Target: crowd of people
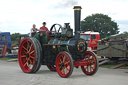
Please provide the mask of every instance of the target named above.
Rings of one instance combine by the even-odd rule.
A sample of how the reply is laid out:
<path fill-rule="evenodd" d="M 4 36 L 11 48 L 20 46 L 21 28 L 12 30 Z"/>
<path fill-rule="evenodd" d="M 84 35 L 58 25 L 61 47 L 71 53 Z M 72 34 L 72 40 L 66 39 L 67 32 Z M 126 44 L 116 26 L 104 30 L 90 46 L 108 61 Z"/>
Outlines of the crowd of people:
<path fill-rule="evenodd" d="M 30 36 L 33 37 L 38 30 L 39 32 L 42 31 L 49 31 L 47 27 L 46 26 L 46 22 L 43 22 L 42 24 L 43 26 L 39 28 L 41 29 L 37 29 L 35 24 L 33 24 L 31 29 L 30 32 Z"/>

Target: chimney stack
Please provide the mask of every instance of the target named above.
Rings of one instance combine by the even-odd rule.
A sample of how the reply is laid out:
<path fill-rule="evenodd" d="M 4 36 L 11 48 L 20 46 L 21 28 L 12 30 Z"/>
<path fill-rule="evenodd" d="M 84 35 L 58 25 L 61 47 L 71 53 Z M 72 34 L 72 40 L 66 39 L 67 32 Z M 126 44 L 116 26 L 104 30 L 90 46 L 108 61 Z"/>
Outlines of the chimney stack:
<path fill-rule="evenodd" d="M 74 6 L 73 10 L 74 8 L 74 19 L 75 31 L 75 38 L 80 38 L 80 25 L 81 13 L 81 8 L 82 10 L 81 6 Z"/>

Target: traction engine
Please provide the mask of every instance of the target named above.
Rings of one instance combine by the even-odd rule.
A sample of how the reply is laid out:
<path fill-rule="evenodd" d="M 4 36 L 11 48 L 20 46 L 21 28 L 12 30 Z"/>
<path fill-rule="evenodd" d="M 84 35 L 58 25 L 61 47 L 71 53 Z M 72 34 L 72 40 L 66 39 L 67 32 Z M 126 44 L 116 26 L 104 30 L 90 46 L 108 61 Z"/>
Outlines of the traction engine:
<path fill-rule="evenodd" d="M 35 73 L 40 69 L 41 65 L 47 65 L 48 69 L 52 71 L 57 71 L 60 76 L 64 78 L 68 77 L 72 74 L 73 70 L 74 67 L 78 68 L 80 66 L 83 72 L 87 75 L 92 75 L 96 73 L 98 68 L 98 60 L 94 52 L 88 51 L 87 50 L 87 45 L 85 40 L 80 38 L 80 24 L 81 8 L 80 6 L 76 6 L 74 7 L 75 29 L 75 35 L 73 35 L 73 31 L 70 27 L 69 23 L 65 23 L 64 25 L 66 25 L 63 27 L 59 24 L 55 24 L 51 27 L 50 31 L 41 31 L 35 34 L 34 37 L 26 38 L 22 40 L 19 47 L 18 56 L 19 64 L 23 72 L 28 73 Z"/>

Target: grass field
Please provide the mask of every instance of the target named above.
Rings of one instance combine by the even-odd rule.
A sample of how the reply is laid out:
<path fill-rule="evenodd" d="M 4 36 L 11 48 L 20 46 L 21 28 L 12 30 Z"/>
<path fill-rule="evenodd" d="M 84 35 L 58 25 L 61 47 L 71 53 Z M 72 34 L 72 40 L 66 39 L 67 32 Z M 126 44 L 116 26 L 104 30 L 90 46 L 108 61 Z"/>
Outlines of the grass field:
<path fill-rule="evenodd" d="M 102 65 L 99 67 L 109 68 L 114 66 L 118 64 L 112 64 L 110 65 Z M 120 69 L 128 69 L 128 65 L 120 67 Z"/>
<path fill-rule="evenodd" d="M 0 58 L 0 60 L 4 60 L 5 61 L 13 59 L 16 59 L 14 58 Z"/>

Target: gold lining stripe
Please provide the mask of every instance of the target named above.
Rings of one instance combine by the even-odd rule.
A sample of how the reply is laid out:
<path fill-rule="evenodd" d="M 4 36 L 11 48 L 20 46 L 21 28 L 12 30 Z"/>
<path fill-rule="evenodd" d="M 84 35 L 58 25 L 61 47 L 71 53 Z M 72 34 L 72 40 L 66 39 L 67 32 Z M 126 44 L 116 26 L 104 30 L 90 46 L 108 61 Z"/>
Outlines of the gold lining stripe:
<path fill-rule="evenodd" d="M 81 10 L 81 8 L 74 8 L 74 10 Z"/>
<path fill-rule="evenodd" d="M 50 43 L 52 39 L 48 41 L 48 45 Z"/>
<path fill-rule="evenodd" d="M 52 50 L 56 55 L 56 50 L 53 49 L 56 49 L 56 46 L 54 45 L 52 46 Z M 53 44 L 54 44 L 57 39 L 54 39 Z"/>
<path fill-rule="evenodd" d="M 58 42 L 58 45 L 61 41 L 60 39 Z M 59 53 L 60 51 L 59 46 L 58 48 Z M 60 46 L 60 48 L 61 48 L 61 47 Z"/>
<path fill-rule="evenodd" d="M 58 44 L 62 41 L 60 40 L 59 40 Z"/>
<path fill-rule="evenodd" d="M 67 51 L 71 54 L 68 47 L 69 43 L 71 39 L 69 39 L 66 47 L 67 47 Z"/>
<path fill-rule="evenodd" d="M 58 39 L 54 39 L 53 44 L 55 44 L 55 41 Z"/>
<path fill-rule="evenodd" d="M 83 52 L 84 51 L 86 47 L 85 42 L 81 41 L 79 41 L 77 45 L 77 47 L 78 51 Z M 79 46 L 81 43 L 84 44 L 84 49 L 80 50 Z"/>

